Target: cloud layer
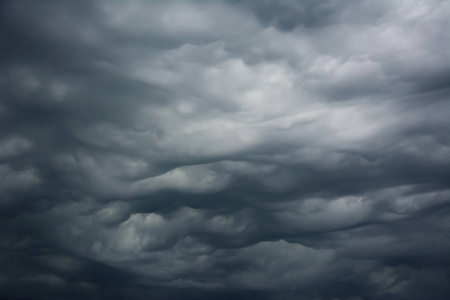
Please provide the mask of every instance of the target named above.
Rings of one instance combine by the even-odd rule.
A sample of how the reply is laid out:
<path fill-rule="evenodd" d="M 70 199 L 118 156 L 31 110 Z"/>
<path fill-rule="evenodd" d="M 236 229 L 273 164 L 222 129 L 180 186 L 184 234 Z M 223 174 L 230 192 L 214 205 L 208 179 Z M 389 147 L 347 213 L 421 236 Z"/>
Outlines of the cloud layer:
<path fill-rule="evenodd" d="M 450 288 L 450 51 L 450 3 L 445 1 L 124 1 L 18 1 L 0 3 L 0 135 L 0 287 L 2 299 L 232 299 L 446 299 Z"/>

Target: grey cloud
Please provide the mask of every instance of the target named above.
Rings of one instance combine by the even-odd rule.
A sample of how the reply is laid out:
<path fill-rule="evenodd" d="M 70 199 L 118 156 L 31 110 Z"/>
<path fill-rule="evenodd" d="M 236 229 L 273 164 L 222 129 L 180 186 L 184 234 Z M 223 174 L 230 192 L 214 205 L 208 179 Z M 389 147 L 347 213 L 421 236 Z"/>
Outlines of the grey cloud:
<path fill-rule="evenodd" d="M 126 3 L 103 1 L 5 1 L 1 3 L 0 38 L 3 45 L 0 54 L 0 288 L 3 299 L 149 299 L 424 299 L 446 299 L 449 289 L 448 225 L 450 197 L 448 54 L 449 3 L 442 1 L 406 1 L 402 2 L 336 1 L 132 1 Z"/>

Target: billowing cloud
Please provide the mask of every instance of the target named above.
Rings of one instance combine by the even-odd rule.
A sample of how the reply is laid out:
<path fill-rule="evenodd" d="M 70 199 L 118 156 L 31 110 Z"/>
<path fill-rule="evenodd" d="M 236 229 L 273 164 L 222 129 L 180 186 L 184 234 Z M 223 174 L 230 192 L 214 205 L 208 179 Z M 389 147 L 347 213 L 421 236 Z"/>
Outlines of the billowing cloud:
<path fill-rule="evenodd" d="M 0 291 L 2 299 L 314 299 L 447 299 L 450 283 L 450 129 L 450 63 L 449 48 L 450 3 L 445 1 L 137 1 L 17 1 L 0 3 L 0 127 Z"/>

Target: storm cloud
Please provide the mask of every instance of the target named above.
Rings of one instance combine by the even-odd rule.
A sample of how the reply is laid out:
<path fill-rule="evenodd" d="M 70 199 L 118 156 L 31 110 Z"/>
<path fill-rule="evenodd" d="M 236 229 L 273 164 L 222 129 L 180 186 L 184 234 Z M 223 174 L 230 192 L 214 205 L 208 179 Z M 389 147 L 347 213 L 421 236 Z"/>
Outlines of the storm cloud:
<path fill-rule="evenodd" d="M 450 1 L 237 1 L 18 1 L 0 2 L 0 295 L 2 299 L 263 299 L 342 300 L 373 299 L 448 299 L 450 284 Z"/>

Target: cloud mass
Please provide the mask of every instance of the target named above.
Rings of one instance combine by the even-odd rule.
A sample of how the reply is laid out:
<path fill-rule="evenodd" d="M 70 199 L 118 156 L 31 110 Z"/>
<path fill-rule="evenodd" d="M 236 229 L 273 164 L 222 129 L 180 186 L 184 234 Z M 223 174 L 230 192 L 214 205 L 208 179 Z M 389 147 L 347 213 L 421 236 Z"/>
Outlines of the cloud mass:
<path fill-rule="evenodd" d="M 450 161 L 450 1 L 249 1 L 241 0 L 205 1 L 19 1 L 0 2 L 0 229 L 0 298 L 9 300 L 40 299 L 295 299 L 307 300 L 406 299 L 447 299 L 450 292 Z"/>

